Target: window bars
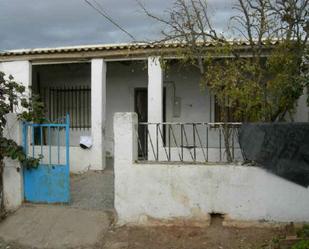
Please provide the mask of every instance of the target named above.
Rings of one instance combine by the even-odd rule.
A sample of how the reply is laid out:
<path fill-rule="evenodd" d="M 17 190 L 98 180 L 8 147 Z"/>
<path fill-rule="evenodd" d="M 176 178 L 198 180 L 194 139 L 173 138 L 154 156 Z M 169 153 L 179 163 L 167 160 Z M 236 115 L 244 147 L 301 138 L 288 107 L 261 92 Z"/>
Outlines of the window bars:
<path fill-rule="evenodd" d="M 242 123 L 179 123 L 165 122 L 163 123 L 139 123 L 136 132 L 138 147 L 138 161 L 175 162 L 192 162 L 196 163 L 211 162 L 227 162 L 229 158 L 227 154 L 229 153 L 231 161 L 238 160 L 241 155 L 238 140 L 238 130 Z"/>
<path fill-rule="evenodd" d="M 48 119 L 52 122 L 56 121 L 60 119 L 66 115 L 66 113 L 70 113 L 70 129 L 87 129 L 91 128 L 91 90 L 89 86 L 75 86 L 73 87 L 63 87 L 47 88 L 43 89 L 42 98 L 47 108 L 48 114 Z"/>

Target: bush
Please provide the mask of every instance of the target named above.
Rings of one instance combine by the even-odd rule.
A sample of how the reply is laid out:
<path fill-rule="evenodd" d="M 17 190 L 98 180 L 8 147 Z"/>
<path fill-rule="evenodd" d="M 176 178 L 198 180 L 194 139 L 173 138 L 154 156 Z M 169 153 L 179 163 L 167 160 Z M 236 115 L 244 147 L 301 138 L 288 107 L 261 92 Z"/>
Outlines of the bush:
<path fill-rule="evenodd" d="M 300 241 L 291 248 L 293 249 L 309 249 L 309 240 L 302 240 Z"/>
<path fill-rule="evenodd" d="M 301 238 L 304 238 L 309 239 L 309 225 L 307 224 L 305 225 L 304 225 L 302 229 L 297 232 L 297 236 Z"/>

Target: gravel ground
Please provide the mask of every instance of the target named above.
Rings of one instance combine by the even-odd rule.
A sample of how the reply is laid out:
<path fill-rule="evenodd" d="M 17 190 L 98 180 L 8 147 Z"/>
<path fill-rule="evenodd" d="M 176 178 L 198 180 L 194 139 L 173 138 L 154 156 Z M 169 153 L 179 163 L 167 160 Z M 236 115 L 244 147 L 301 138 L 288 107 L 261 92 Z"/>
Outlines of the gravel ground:
<path fill-rule="evenodd" d="M 114 208 L 114 176 L 112 170 L 106 170 L 103 172 L 99 172 L 89 171 L 83 174 L 71 176 L 71 202 L 70 206 L 74 208 L 79 208 L 93 210 L 110 210 Z"/>

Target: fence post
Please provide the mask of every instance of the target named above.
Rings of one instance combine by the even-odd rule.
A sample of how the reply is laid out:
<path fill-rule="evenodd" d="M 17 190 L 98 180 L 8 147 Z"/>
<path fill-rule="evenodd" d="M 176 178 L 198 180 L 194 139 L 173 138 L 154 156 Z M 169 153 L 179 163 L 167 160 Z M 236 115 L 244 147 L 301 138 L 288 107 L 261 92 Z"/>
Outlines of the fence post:
<path fill-rule="evenodd" d="M 23 192 L 23 177 L 21 165 L 19 161 L 10 159 L 9 157 L 4 159 L 3 184 L 3 191 L 4 205 L 7 210 L 13 210 L 18 208 L 22 204 L 24 195 Z M 22 144 L 22 134 L 21 129 L 22 131 L 21 122 L 17 118 L 16 114 L 11 113 L 6 116 L 7 122 L 6 126 L 4 130 L 4 135 L 6 138 L 13 139 L 18 145 Z"/>

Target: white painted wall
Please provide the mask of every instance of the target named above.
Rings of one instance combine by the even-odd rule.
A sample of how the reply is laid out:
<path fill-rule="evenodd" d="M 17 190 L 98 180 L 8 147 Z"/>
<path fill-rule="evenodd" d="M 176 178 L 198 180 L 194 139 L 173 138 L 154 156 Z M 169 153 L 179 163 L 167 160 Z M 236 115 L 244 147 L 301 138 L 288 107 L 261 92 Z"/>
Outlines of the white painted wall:
<path fill-rule="evenodd" d="M 163 85 L 166 89 L 166 122 L 208 122 L 213 121 L 213 112 L 210 112 L 211 99 L 207 87 L 203 92 L 199 85 L 198 71 L 193 68 L 180 68 L 178 64 L 174 64 L 164 75 L 164 80 Z M 111 62 L 107 62 L 107 119 L 106 130 L 107 148 L 108 154 L 113 154 L 113 146 L 114 142 L 113 135 L 113 116 L 115 112 L 134 112 L 134 88 L 148 87 L 148 78 L 147 61 L 136 61 L 131 63 Z M 181 112 L 179 117 L 173 117 L 173 112 L 174 92 L 176 96 L 181 98 Z M 219 146 L 217 133 L 214 133 L 214 140 L 212 147 Z M 159 75 L 158 81 L 162 77 Z M 157 115 L 157 112 L 152 114 Z"/>
<path fill-rule="evenodd" d="M 309 189 L 285 180 L 267 172 L 261 168 L 231 165 L 155 164 L 135 164 L 136 154 L 136 142 L 134 134 L 134 127 L 137 121 L 136 114 L 128 113 L 116 113 L 114 119 L 115 147 L 115 206 L 118 216 L 118 224 L 135 223 L 149 223 L 159 221 L 175 221 L 191 222 L 202 225 L 209 222 L 209 213 L 224 213 L 231 220 L 250 221 L 297 222 L 309 221 Z"/>
<path fill-rule="evenodd" d="M 30 85 L 31 87 L 31 77 L 32 73 L 31 64 L 29 61 L 14 61 L 12 62 L 4 62 L 0 63 L 0 71 L 4 72 L 7 76 L 12 75 L 14 78 L 14 80 L 20 83 L 26 87 L 27 90 Z"/>
<path fill-rule="evenodd" d="M 23 200 L 23 179 L 21 165 L 17 160 L 13 160 L 9 158 L 5 158 L 4 163 L 5 164 L 3 174 L 3 189 L 4 205 L 7 210 L 14 210 L 18 208 L 22 204 Z M 4 131 L 4 135 L 6 138 L 13 139 L 16 143 L 20 145 L 22 141 L 22 136 L 21 125 L 17 118 L 16 114 L 11 113 L 7 115 L 6 114 L 7 124 Z"/>
<path fill-rule="evenodd" d="M 114 142 L 113 129 L 113 117 L 115 112 L 134 112 L 134 92 L 135 88 L 147 88 L 148 81 L 147 74 L 147 61 L 137 61 L 132 63 L 114 62 L 107 62 L 107 102 L 106 109 L 107 113 L 106 134 L 106 147 L 108 155 L 113 155 Z"/>

